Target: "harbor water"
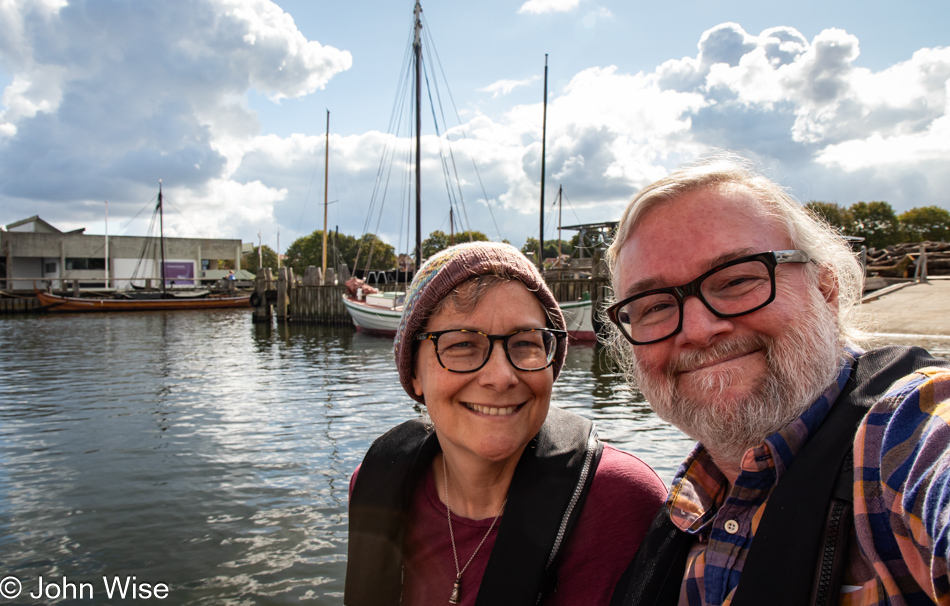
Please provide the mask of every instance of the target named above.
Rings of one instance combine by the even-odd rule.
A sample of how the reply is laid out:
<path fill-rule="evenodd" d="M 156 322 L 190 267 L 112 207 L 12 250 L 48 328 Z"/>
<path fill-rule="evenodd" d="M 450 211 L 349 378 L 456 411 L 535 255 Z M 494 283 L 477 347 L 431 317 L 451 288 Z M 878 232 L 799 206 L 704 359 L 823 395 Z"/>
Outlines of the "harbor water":
<path fill-rule="evenodd" d="M 25 316 L 0 318 L 0 566 L 0 603 L 124 604 L 167 595 L 161 602 L 179 604 L 341 604 L 345 569 L 348 479 L 373 439 L 398 422 L 421 414 L 420 408 L 402 391 L 394 368 L 390 340 L 361 335 L 348 328 L 254 325 L 245 310 Z M 629 389 L 598 347 L 574 346 L 553 394 L 553 404 L 594 419 L 602 439 L 642 457 L 668 482 L 692 443 L 677 430 L 657 419 L 639 394 Z M 924 344 L 943 357 L 950 357 L 950 339 L 934 338 Z"/>

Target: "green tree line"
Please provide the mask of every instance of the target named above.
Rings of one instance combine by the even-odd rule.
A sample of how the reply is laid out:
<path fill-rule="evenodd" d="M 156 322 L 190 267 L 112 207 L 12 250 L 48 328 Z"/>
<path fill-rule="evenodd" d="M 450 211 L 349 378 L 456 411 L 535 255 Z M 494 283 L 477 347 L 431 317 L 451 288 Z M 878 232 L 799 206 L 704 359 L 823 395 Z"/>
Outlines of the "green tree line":
<path fill-rule="evenodd" d="M 336 269 L 345 262 L 350 270 L 367 268 L 371 270 L 382 270 L 396 268 L 397 257 L 394 247 L 382 241 L 373 234 L 366 234 L 359 238 L 331 231 L 328 235 L 327 266 Z M 317 230 L 310 234 L 296 239 L 287 249 L 283 258 L 283 265 L 292 267 L 296 275 L 302 275 L 308 266 L 322 267 L 323 230 Z M 465 231 L 450 235 L 436 229 L 421 243 L 423 257 L 428 258 L 453 244 L 472 241 L 489 241 L 488 237 L 480 231 Z M 265 244 L 260 255 L 257 246 L 243 256 L 241 264 L 243 269 L 256 273 L 260 267 L 268 267 L 275 271 L 278 266 L 277 253 Z M 578 244 L 578 234 L 568 240 L 560 240 L 561 254 L 572 255 Z M 558 252 L 558 240 L 545 240 L 544 259 L 556 259 Z M 521 251 L 537 253 L 538 239 L 528 237 Z"/>
<path fill-rule="evenodd" d="M 937 206 L 914 208 L 898 215 L 887 201 L 857 202 L 848 207 L 829 202 L 811 201 L 805 205 L 806 209 L 845 235 L 864 238 L 864 244 L 869 248 L 883 248 L 889 245 L 907 242 L 934 241 L 946 241 L 950 233 L 950 211 Z"/>

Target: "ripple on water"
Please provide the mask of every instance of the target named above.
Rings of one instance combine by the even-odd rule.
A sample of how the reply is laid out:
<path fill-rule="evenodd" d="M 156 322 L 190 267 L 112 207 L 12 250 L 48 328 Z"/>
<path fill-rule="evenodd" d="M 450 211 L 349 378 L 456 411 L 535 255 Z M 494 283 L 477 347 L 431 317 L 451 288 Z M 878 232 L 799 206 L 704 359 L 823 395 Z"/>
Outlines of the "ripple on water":
<path fill-rule="evenodd" d="M 27 584 L 39 575 L 97 582 L 102 575 L 134 575 L 142 582 L 169 583 L 176 603 L 213 604 L 252 604 L 309 601 L 321 605 L 341 602 L 346 552 L 346 507 L 349 477 L 373 439 L 391 426 L 423 412 L 400 388 L 389 341 L 338 328 L 254 325 L 244 310 L 201 312 L 27 316 L 0 319 L 0 547 L 0 560 Z M 648 461 L 667 482 L 692 442 L 654 416 L 640 394 L 630 389 L 598 348 L 582 345 L 571 348 L 552 402 L 595 420 L 601 438 Z M 937 354 L 948 355 L 947 341 L 927 345 Z"/>

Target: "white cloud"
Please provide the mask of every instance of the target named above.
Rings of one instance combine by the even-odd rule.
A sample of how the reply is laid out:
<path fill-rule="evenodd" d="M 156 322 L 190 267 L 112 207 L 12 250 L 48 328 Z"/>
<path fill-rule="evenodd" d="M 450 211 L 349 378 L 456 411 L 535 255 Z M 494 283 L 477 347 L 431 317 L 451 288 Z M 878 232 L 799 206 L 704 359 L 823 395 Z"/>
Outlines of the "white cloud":
<path fill-rule="evenodd" d="M 535 76 L 531 78 L 520 80 L 510 80 L 506 79 L 497 81 L 485 87 L 477 90 L 481 92 L 486 92 L 491 93 L 493 98 L 506 95 L 513 91 L 516 88 L 529 85 L 539 80 L 541 76 Z"/>
<path fill-rule="evenodd" d="M 110 215 L 132 214 L 153 195 L 159 177 L 187 220 L 169 227 L 180 234 L 197 225 L 213 236 L 241 236 L 281 228 L 284 244 L 323 225 L 314 219 L 322 199 L 324 136 L 264 136 L 246 97 L 251 88 L 275 101 L 312 94 L 352 64 L 347 52 L 306 40 L 286 14 L 266 0 L 214 0 L 119 4 L 121 11 L 105 12 L 97 2 L 15 4 L 0 0 L 0 60 L 11 79 L 0 100 L 0 204 L 29 202 L 41 214 L 56 206 L 78 208 L 75 217 L 99 216 L 102 199 L 110 199 Z M 702 34 L 694 56 L 670 60 L 640 73 L 626 73 L 613 66 L 587 67 L 549 90 L 547 148 L 548 197 L 562 184 L 580 222 L 616 219 L 634 190 L 714 147 L 740 150 L 776 170 L 802 199 L 825 199 L 847 204 L 857 200 L 888 199 L 897 210 L 946 202 L 950 171 L 950 48 L 921 49 L 906 60 L 876 72 L 858 65 L 860 40 L 841 29 L 828 29 L 809 40 L 792 27 L 774 27 L 752 35 L 735 23 L 723 23 Z M 455 163 L 446 169 L 460 175 L 470 227 L 520 244 L 535 224 L 539 197 L 542 107 L 537 103 L 511 106 L 496 114 L 469 113 L 463 126 L 450 129 Z M 403 201 L 410 189 L 399 169 L 406 168 L 410 141 L 373 131 L 343 137 L 331 135 L 330 185 L 330 221 L 344 232 L 378 231 L 393 244 L 408 239 Z M 446 229 L 449 187 L 443 182 L 438 139 L 430 135 L 423 139 L 423 230 Z M 478 91 L 500 98 L 535 79 L 501 79 Z M 395 187 L 367 222 L 373 188 L 388 179 Z M 525 2 L 521 12 L 576 9 L 578 2 L 543 3 Z M 398 144 L 393 173 L 379 173 L 381 155 Z M 5 210 L 4 222 L 27 215 Z M 500 233 L 486 211 L 493 209 Z"/>
<path fill-rule="evenodd" d="M 12 79 L 0 98 L 0 197 L 76 201 L 76 209 L 86 200 L 115 199 L 116 212 L 147 198 L 159 178 L 202 218 L 199 223 L 228 235 L 264 216 L 273 217 L 274 205 L 288 194 L 277 184 L 266 186 L 254 176 L 239 182 L 232 178 L 260 125 L 245 99 L 252 88 L 275 101 L 311 94 L 352 64 L 350 53 L 307 40 L 296 28 L 292 18 L 268 0 L 164 0 L 160 3 L 103 3 L 95 0 L 0 2 L 0 60 Z"/>
<path fill-rule="evenodd" d="M 555 12 L 567 12 L 576 8 L 579 4 L 580 0 L 528 0 L 518 9 L 517 13 L 541 14 Z"/>
<path fill-rule="evenodd" d="M 608 9 L 604 7 L 597 7 L 597 8 L 587 13 L 582 20 L 583 26 L 589 29 L 593 28 L 601 21 L 613 19 L 613 13 Z"/>

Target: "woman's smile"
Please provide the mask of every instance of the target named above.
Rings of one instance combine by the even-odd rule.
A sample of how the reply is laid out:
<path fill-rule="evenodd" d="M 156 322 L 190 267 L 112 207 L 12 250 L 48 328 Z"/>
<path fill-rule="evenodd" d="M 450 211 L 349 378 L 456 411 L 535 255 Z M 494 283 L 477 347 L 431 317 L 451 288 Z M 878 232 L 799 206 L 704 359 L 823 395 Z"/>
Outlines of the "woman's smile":
<path fill-rule="evenodd" d="M 490 416 L 509 416 L 519 411 L 524 404 L 519 404 L 505 407 L 481 405 L 467 402 L 463 402 L 463 405 L 470 410 L 477 413 Z"/>

